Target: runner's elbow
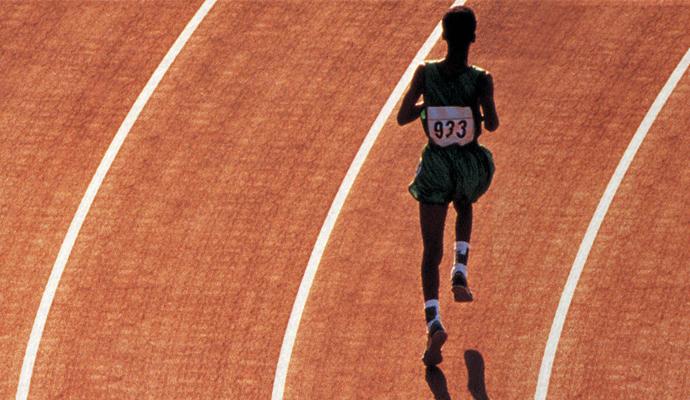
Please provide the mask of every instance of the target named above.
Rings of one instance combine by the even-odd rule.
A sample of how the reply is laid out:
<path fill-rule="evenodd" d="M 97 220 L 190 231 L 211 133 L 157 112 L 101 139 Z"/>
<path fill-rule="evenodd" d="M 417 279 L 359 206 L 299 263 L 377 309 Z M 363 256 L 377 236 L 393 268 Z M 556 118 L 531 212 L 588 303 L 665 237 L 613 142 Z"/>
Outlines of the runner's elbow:
<path fill-rule="evenodd" d="M 411 120 L 408 115 L 403 114 L 405 113 L 399 112 L 396 119 L 399 126 L 402 126 L 410 122 L 411 122 Z"/>
<path fill-rule="evenodd" d="M 497 118 L 495 119 L 488 119 L 484 121 L 484 125 L 485 129 L 491 132 L 497 130 L 499 126 L 499 122 Z"/>
<path fill-rule="evenodd" d="M 499 125 L 500 124 L 497 123 L 493 124 L 486 124 L 485 126 L 486 130 L 492 132 L 497 130 Z"/>

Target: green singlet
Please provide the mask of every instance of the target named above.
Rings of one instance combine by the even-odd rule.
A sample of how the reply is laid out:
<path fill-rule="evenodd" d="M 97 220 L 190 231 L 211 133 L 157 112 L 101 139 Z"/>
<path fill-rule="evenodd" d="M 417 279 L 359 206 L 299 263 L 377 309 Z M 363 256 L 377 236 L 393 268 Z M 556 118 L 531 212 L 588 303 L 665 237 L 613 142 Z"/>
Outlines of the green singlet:
<path fill-rule="evenodd" d="M 478 144 L 477 139 L 481 133 L 481 116 L 479 108 L 479 98 L 480 82 L 487 71 L 472 65 L 456 76 L 449 77 L 444 75 L 439 68 L 439 61 L 426 63 L 424 70 L 424 84 L 423 93 L 425 106 L 430 107 L 453 106 L 470 107 L 476 124 L 474 140 L 464 146 L 452 145 L 445 147 L 438 146 L 430 139 L 423 149 L 416 175 L 409 187 L 410 194 L 417 200 L 424 203 L 445 204 L 454 201 L 465 203 L 473 203 L 488 190 L 494 173 L 494 162 L 489 150 Z M 426 124 L 426 112 L 422 112 L 422 124 L 427 135 L 429 134 Z"/>

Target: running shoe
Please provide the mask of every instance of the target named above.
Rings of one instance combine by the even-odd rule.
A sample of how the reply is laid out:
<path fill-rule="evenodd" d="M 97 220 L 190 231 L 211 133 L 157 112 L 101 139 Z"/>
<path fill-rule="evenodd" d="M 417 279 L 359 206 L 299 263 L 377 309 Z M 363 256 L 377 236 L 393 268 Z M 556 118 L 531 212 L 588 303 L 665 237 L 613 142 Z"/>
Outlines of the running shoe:
<path fill-rule="evenodd" d="M 434 366 L 441 363 L 443 359 L 441 350 L 443 345 L 447 339 L 447 334 L 440 321 L 434 321 L 429 328 L 428 333 L 427 347 L 422 358 L 422 360 L 426 366 Z"/>
<path fill-rule="evenodd" d="M 460 271 L 456 271 L 452 276 L 452 291 L 454 295 L 454 300 L 457 302 L 469 302 L 473 301 L 473 296 L 468 286 L 466 276 Z"/>

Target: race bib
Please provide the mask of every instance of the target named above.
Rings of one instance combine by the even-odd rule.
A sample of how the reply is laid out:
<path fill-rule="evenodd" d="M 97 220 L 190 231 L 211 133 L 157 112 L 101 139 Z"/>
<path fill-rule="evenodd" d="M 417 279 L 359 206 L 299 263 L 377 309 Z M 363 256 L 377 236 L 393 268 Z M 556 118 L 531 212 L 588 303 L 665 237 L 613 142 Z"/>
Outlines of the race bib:
<path fill-rule="evenodd" d="M 475 124 L 472 111 L 470 107 L 427 107 L 427 126 L 429 136 L 434 143 L 442 147 L 457 144 L 461 146 L 468 144 L 474 140 L 475 128 Z"/>

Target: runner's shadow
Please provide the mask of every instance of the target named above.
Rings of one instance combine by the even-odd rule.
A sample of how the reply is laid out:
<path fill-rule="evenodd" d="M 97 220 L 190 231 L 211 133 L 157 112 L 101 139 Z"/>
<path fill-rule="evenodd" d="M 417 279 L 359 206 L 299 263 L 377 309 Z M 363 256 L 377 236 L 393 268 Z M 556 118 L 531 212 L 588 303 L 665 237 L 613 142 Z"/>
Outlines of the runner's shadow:
<path fill-rule="evenodd" d="M 480 352 L 476 350 L 467 350 L 464 354 L 465 361 L 468 372 L 468 388 L 474 400 L 489 400 L 485 384 L 485 367 L 484 360 Z"/>
<path fill-rule="evenodd" d="M 448 391 L 447 382 L 445 376 L 440 368 L 436 367 L 426 367 L 425 379 L 430 389 L 434 396 L 434 400 L 452 400 Z"/>

